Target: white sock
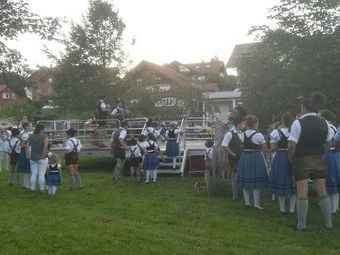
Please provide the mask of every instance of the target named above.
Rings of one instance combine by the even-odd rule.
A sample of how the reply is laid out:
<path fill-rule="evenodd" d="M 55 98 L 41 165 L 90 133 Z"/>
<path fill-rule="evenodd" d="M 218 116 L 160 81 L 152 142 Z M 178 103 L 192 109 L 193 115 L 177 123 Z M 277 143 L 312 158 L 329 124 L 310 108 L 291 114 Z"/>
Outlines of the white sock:
<path fill-rule="evenodd" d="M 153 177 L 152 177 L 154 182 L 158 181 L 157 180 L 157 170 L 153 170 L 152 173 L 153 171 Z"/>
<path fill-rule="evenodd" d="M 48 195 L 52 195 L 52 186 L 48 186 Z"/>
<path fill-rule="evenodd" d="M 55 195 L 57 188 L 58 187 L 54 185 L 53 187 L 52 185 L 52 190 L 51 194 L 54 195 Z"/>
<path fill-rule="evenodd" d="M 24 173 L 23 175 L 23 179 L 24 187 L 27 189 L 31 188 L 30 187 L 30 174 Z"/>
<path fill-rule="evenodd" d="M 285 213 L 286 211 L 285 204 L 286 198 L 283 196 L 278 196 L 279 206 L 281 212 Z"/>
<path fill-rule="evenodd" d="M 177 157 L 173 158 L 173 168 L 176 168 L 176 158 Z"/>
<path fill-rule="evenodd" d="M 259 208 L 261 208 L 260 203 L 260 189 L 254 189 L 253 191 L 254 203 L 254 207 Z"/>
<path fill-rule="evenodd" d="M 337 209 L 337 205 L 338 193 L 334 193 L 336 194 L 331 194 L 330 197 L 331 201 L 332 213 L 336 213 Z"/>
<path fill-rule="evenodd" d="M 290 213 L 294 213 L 296 204 L 296 195 L 293 195 L 289 197 L 289 211 Z"/>
<path fill-rule="evenodd" d="M 250 191 L 246 189 L 243 189 L 243 193 L 246 207 L 247 206 L 250 206 Z"/>
<path fill-rule="evenodd" d="M 339 208 L 339 193 L 336 193 L 336 198 L 337 196 L 336 201 L 336 209 L 338 212 Z"/>
<path fill-rule="evenodd" d="M 150 178 L 151 172 L 150 170 L 146 170 L 146 178 L 145 182 L 148 183 Z"/>

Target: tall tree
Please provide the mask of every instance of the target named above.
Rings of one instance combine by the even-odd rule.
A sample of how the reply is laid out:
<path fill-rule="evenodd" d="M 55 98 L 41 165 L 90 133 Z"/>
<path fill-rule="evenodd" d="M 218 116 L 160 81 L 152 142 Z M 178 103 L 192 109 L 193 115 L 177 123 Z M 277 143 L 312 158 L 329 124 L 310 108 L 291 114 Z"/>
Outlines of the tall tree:
<path fill-rule="evenodd" d="M 114 96 L 116 86 L 120 81 L 119 74 L 121 69 L 121 65 L 124 61 L 124 54 L 121 47 L 122 40 L 122 36 L 125 26 L 117 11 L 110 2 L 102 0 L 90 0 L 89 7 L 80 24 L 73 24 L 71 30 L 69 37 L 64 41 L 65 47 L 65 53 L 57 60 L 57 64 L 54 85 L 54 89 L 56 93 L 56 103 L 65 111 L 77 112 L 94 110 L 95 101 L 99 95 L 104 94 L 110 98 Z"/>
<path fill-rule="evenodd" d="M 15 49 L 10 48 L 7 44 L 8 40 L 15 40 L 20 34 L 27 33 L 34 33 L 39 35 L 43 39 L 51 40 L 57 32 L 60 27 L 60 21 L 58 18 L 46 17 L 42 17 L 30 11 L 28 2 L 24 0 L 1 0 L 0 3 L 0 73 L 4 73 L 13 72 L 21 74 L 26 72 L 27 67 L 24 62 L 21 53 Z"/>
<path fill-rule="evenodd" d="M 275 29 L 261 27 L 262 36 L 260 41 L 249 55 L 243 59 L 240 69 L 241 88 L 243 93 L 245 106 L 260 117 L 266 123 L 270 122 L 273 115 L 278 115 L 283 111 L 289 110 L 296 114 L 299 110 L 296 98 L 313 90 L 323 91 L 328 97 L 330 109 L 338 110 L 340 89 L 338 85 L 340 81 L 340 75 L 338 71 L 340 52 L 340 26 L 334 22 L 340 15 L 339 3 L 334 1 L 281 0 L 280 4 L 271 10 L 275 13 L 269 17 L 278 20 L 279 28 Z M 329 22 L 320 22 L 320 17 L 326 18 Z"/>

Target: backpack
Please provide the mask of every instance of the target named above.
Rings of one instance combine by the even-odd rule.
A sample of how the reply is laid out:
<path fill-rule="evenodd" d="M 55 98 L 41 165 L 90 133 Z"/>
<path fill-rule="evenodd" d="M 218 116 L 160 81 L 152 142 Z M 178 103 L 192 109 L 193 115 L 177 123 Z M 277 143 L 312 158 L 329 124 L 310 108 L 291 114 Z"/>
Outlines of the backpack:
<path fill-rule="evenodd" d="M 12 146 L 11 145 L 9 140 L 9 146 L 11 151 L 10 152 L 10 163 L 11 165 L 15 165 L 17 162 L 17 158 L 18 160 L 19 152 L 18 154 L 15 150 L 15 146 L 16 147 L 19 141 L 18 139 L 12 148 Z"/>
<path fill-rule="evenodd" d="M 111 149 L 111 154 L 114 155 L 116 151 L 120 148 L 120 145 L 119 136 L 122 130 L 123 129 L 119 129 L 115 131 L 112 136 Z"/>

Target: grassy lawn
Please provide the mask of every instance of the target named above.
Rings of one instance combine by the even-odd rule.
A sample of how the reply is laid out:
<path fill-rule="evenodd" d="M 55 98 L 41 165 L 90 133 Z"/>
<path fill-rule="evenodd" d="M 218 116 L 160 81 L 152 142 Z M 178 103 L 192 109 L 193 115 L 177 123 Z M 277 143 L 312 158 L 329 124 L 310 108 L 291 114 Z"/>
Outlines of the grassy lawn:
<path fill-rule="evenodd" d="M 118 185 L 112 184 L 107 162 L 101 161 L 97 164 L 92 161 L 83 161 L 83 178 L 86 186 L 84 190 L 68 191 L 68 177 L 64 173 L 64 183 L 53 198 L 37 192 L 31 192 L 7 185 L 7 173 L 0 173 L 0 254 L 142 254 L 340 254 L 340 213 L 334 217 L 335 230 L 329 231 L 323 229 L 321 213 L 314 198 L 310 203 L 309 231 L 301 233 L 294 231 L 292 227 L 296 221 L 295 216 L 281 215 L 278 211 L 277 201 L 271 201 L 268 195 L 264 196 L 262 204 L 265 210 L 244 209 L 242 201 L 233 202 L 228 198 L 209 198 L 202 194 L 193 193 L 192 189 L 194 178 L 160 177 L 158 184 L 136 184 L 127 177 Z"/>

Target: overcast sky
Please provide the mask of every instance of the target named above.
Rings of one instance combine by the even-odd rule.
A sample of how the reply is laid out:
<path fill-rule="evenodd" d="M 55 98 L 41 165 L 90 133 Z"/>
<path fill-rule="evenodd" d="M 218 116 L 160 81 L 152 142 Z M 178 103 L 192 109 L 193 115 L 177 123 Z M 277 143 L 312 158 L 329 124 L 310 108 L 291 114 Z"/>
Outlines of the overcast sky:
<path fill-rule="evenodd" d="M 268 24 L 267 18 L 268 10 L 279 0 L 112 0 L 126 25 L 125 36 L 125 48 L 133 65 L 144 59 L 159 64 L 169 63 L 174 60 L 184 63 L 207 61 L 217 55 L 221 60 L 227 61 L 235 44 L 253 42 L 253 37 L 247 36 L 249 28 L 254 25 Z M 43 15 L 66 17 L 69 21 L 79 22 L 82 14 L 87 10 L 87 0 L 29 0 L 33 12 Z M 39 65 L 49 65 L 50 62 L 41 51 L 43 44 L 36 36 L 21 36 L 15 46 L 20 49 L 32 67 Z M 47 43 L 48 47 L 55 51 L 59 49 L 55 44 Z M 131 46 L 132 37 L 136 39 L 136 44 Z"/>

